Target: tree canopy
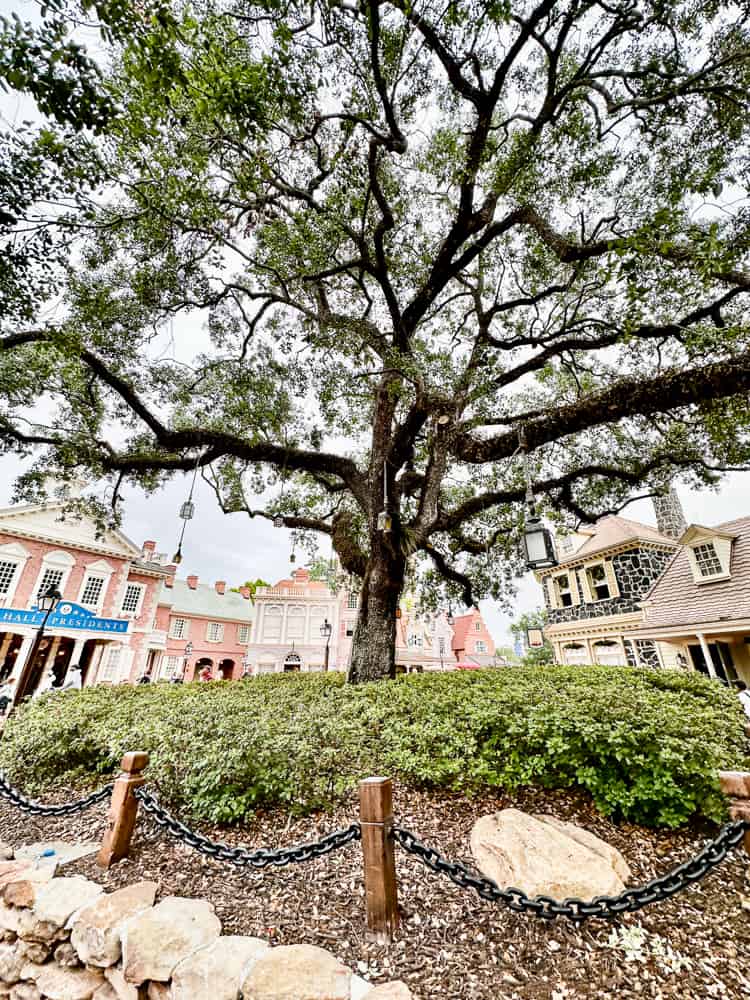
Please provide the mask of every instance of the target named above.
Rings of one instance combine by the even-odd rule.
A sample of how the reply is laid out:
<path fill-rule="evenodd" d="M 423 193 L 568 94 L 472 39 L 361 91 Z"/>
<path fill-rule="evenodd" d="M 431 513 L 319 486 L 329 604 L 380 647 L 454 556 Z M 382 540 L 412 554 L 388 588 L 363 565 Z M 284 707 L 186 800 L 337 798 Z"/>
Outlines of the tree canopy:
<path fill-rule="evenodd" d="M 473 605 L 482 595 L 506 599 L 519 566 L 517 543 L 524 516 L 524 452 L 540 509 L 564 521 L 590 520 L 638 496 L 663 491 L 674 476 L 711 484 L 725 470 L 749 464 L 750 348 L 743 298 L 750 287 L 748 185 L 750 34 L 746 9 L 712 0 L 458 0 L 454 2 L 201 0 L 143 14 L 133 35 L 111 35 L 102 87 L 113 108 L 101 137 L 89 138 L 107 183 L 83 217 L 69 219 L 71 245 L 59 319 L 40 322 L 11 312 L 3 321 L 0 343 L 0 436 L 5 448 L 38 455 L 29 491 L 45 471 L 109 478 L 115 513 L 123 481 L 157 488 L 167 476 L 199 466 L 225 510 L 276 520 L 300 538 L 328 535 L 344 570 L 362 581 L 350 678 L 357 681 L 392 674 L 396 607 L 407 576 L 416 564 L 426 580 Z M 45 405 L 32 411 L 43 384 Z"/>

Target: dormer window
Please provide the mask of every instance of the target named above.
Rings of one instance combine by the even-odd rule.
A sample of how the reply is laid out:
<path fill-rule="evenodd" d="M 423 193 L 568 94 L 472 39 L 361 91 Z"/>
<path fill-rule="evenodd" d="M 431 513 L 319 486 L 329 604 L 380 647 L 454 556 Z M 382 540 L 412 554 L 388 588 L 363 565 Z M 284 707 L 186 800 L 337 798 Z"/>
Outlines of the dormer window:
<path fill-rule="evenodd" d="M 696 564 L 700 574 L 704 578 L 714 577 L 725 573 L 713 542 L 708 542 L 693 547 L 693 552 Z"/>
<path fill-rule="evenodd" d="M 611 597 L 605 568 L 603 563 L 598 563 L 585 569 L 587 576 L 589 587 L 592 597 L 595 601 L 607 599 Z"/>
<path fill-rule="evenodd" d="M 568 574 L 562 574 L 554 578 L 554 584 L 557 600 L 557 607 L 568 607 L 573 605 L 573 596 L 571 582 L 570 578 Z"/>

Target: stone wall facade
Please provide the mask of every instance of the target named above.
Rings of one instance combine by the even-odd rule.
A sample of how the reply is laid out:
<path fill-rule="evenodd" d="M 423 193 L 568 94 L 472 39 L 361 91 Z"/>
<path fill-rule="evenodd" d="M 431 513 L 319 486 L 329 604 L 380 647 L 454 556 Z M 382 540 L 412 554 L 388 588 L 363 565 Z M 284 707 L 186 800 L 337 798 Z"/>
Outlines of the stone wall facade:
<path fill-rule="evenodd" d="M 580 574 L 584 571 L 579 567 L 558 567 L 547 575 L 547 579 L 566 569 L 568 573 L 577 572 L 580 603 L 562 608 L 551 608 L 548 591 L 544 586 L 544 598 L 550 624 L 566 623 L 639 611 L 639 605 L 655 581 L 662 573 L 673 554 L 673 550 L 647 546 L 640 546 L 616 554 L 610 557 L 603 552 L 602 559 L 611 559 L 620 594 L 616 597 L 593 602 L 586 602 L 583 597 L 583 588 L 580 581 Z"/>

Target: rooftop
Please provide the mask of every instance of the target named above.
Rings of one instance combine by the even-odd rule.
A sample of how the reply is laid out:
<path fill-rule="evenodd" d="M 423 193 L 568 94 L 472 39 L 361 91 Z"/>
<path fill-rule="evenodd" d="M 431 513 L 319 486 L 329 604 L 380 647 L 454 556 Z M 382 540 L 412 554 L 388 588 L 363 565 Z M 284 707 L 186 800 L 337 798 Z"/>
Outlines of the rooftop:
<path fill-rule="evenodd" d="M 589 538 L 576 550 L 560 559 L 559 565 L 572 564 L 608 549 L 617 547 L 625 543 L 639 541 L 667 546 L 674 549 L 677 545 L 676 541 L 648 525 L 616 515 L 609 515 L 598 520 L 594 526 L 586 529 Z"/>
<path fill-rule="evenodd" d="M 175 580 L 172 588 L 162 588 L 161 601 L 171 603 L 171 611 L 207 618 L 228 620 L 251 624 L 254 618 L 254 609 L 251 601 L 228 589 L 222 594 L 217 591 L 213 585 L 197 583 L 194 588 L 188 585 L 187 581 Z"/>

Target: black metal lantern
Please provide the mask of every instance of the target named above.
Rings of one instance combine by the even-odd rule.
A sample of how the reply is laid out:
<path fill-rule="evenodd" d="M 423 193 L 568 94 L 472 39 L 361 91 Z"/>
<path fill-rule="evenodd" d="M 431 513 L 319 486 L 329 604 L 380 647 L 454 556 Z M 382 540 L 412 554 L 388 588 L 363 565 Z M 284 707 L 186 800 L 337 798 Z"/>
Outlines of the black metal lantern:
<path fill-rule="evenodd" d="M 44 593 L 39 596 L 37 605 L 40 611 L 47 613 L 53 610 L 57 602 L 61 600 L 61 594 L 54 586 L 50 586 Z"/>
<path fill-rule="evenodd" d="M 320 634 L 322 638 L 330 638 L 332 631 L 332 626 L 330 622 L 326 619 L 320 627 Z"/>
<path fill-rule="evenodd" d="M 523 537 L 526 566 L 531 570 L 553 567 L 557 564 L 552 537 L 548 529 L 544 527 L 538 515 L 531 506 L 526 521 Z"/>
<path fill-rule="evenodd" d="M 453 607 L 449 605 L 448 611 L 446 615 L 446 620 L 447 624 L 452 626 L 454 623 L 454 618 L 452 608 Z"/>
<path fill-rule="evenodd" d="M 276 528 L 280 528 L 284 527 L 284 518 L 280 515 L 276 515 L 273 520 L 273 526 Z"/>
<path fill-rule="evenodd" d="M 186 501 L 181 506 L 179 512 L 179 517 L 184 520 L 189 520 L 193 518 L 195 510 L 195 504 L 191 501 Z"/>

